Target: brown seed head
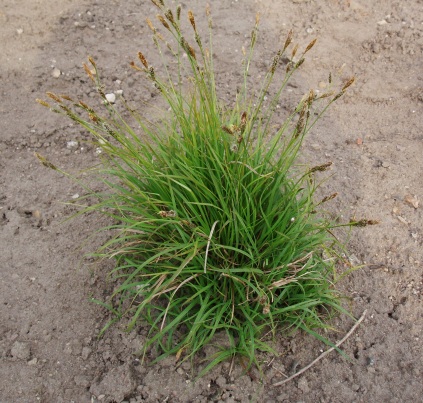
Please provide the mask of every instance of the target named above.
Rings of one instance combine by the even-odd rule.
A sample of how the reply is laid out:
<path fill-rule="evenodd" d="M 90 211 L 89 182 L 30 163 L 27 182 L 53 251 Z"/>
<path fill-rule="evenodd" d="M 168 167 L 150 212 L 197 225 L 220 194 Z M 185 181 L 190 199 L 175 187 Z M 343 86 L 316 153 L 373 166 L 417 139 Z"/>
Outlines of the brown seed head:
<path fill-rule="evenodd" d="M 337 197 L 338 193 L 336 192 L 332 194 L 323 198 L 320 203 L 321 204 L 331 200 Z"/>
<path fill-rule="evenodd" d="M 181 8 L 182 8 L 180 4 L 179 4 L 176 9 L 176 12 L 177 20 L 180 21 L 181 12 Z"/>
<path fill-rule="evenodd" d="M 343 92 L 354 83 L 355 79 L 355 77 L 351 77 L 345 84 L 342 88 L 341 91 Z"/>
<path fill-rule="evenodd" d="M 92 81 L 95 81 L 94 77 L 92 73 L 86 64 L 84 62 L 83 67 L 86 73 Z"/>
<path fill-rule="evenodd" d="M 329 97 L 333 95 L 334 95 L 334 91 L 330 91 L 328 92 L 327 92 L 319 96 L 318 99 L 321 99 Z"/>
<path fill-rule="evenodd" d="M 139 59 L 146 69 L 148 69 L 148 63 L 145 57 L 142 52 L 138 52 L 138 57 Z"/>
<path fill-rule="evenodd" d="M 305 53 L 306 53 L 313 47 L 317 40 L 317 38 L 314 39 L 309 43 L 304 52 Z"/>
<path fill-rule="evenodd" d="M 175 20 L 172 12 L 170 9 L 167 9 L 165 13 L 166 18 L 173 24 L 175 24 Z"/>
<path fill-rule="evenodd" d="M 50 108 L 51 106 L 45 101 L 37 98 L 36 101 L 38 103 L 46 107 Z"/>
<path fill-rule="evenodd" d="M 291 29 L 288 33 L 283 49 L 283 51 L 285 51 L 289 45 L 290 45 L 292 41 L 293 32 Z"/>
<path fill-rule="evenodd" d="M 330 71 L 329 74 L 328 81 L 330 85 L 332 82 L 332 75 Z"/>
<path fill-rule="evenodd" d="M 380 221 L 376 220 L 366 219 L 362 219 L 358 221 L 352 220 L 350 220 L 349 225 L 353 226 L 364 227 L 370 225 L 376 225 L 380 223 Z"/>
<path fill-rule="evenodd" d="M 192 47 L 188 45 L 188 49 L 189 53 L 190 54 L 192 58 L 196 60 L 196 56 L 195 51 Z"/>
<path fill-rule="evenodd" d="M 157 18 L 162 24 L 166 29 L 170 30 L 170 26 L 169 25 L 162 15 L 157 14 L 156 16 Z"/>
<path fill-rule="evenodd" d="M 100 120 L 92 113 L 89 113 L 88 115 L 90 119 L 91 120 L 96 123 Z"/>
<path fill-rule="evenodd" d="M 94 113 L 94 110 L 87 105 L 87 104 L 82 101 L 79 101 L 79 105 L 80 105 L 87 111 L 91 113 Z"/>
<path fill-rule="evenodd" d="M 65 100 L 72 102 L 74 102 L 72 98 L 66 95 L 62 94 L 60 94 L 60 97 Z"/>
<path fill-rule="evenodd" d="M 314 167 L 309 170 L 309 173 L 312 173 L 318 171 L 326 171 L 333 163 L 331 161 L 324 164 L 317 166 Z"/>
<path fill-rule="evenodd" d="M 194 30 L 195 32 L 196 30 L 196 26 L 194 16 L 191 10 L 189 10 L 188 13 L 188 17 L 191 24 Z"/>
<path fill-rule="evenodd" d="M 139 67 L 132 61 L 130 62 L 130 66 L 134 69 L 138 71 L 144 71 Z"/>
<path fill-rule="evenodd" d="M 162 4 L 163 7 L 163 1 L 160 1 L 160 4 L 158 0 L 151 0 L 154 5 L 155 5 L 159 8 L 160 8 Z"/>
<path fill-rule="evenodd" d="M 239 129 L 240 129 L 241 134 L 243 134 L 245 130 L 247 122 L 247 113 L 244 111 L 241 116 L 241 121 Z"/>
<path fill-rule="evenodd" d="M 51 92 L 47 92 L 46 95 L 55 101 L 59 103 L 62 103 L 62 101 L 58 96 Z"/>
<path fill-rule="evenodd" d="M 96 64 L 94 60 L 90 55 L 88 58 L 89 62 L 93 65 L 94 68 L 96 68 Z"/>
<path fill-rule="evenodd" d="M 147 18 L 146 21 L 150 29 L 153 33 L 156 33 L 156 29 L 149 18 Z"/>
<path fill-rule="evenodd" d="M 234 133 L 233 127 L 230 126 L 234 126 L 232 125 L 228 126 L 230 127 L 227 126 L 223 126 L 221 127 L 223 131 L 225 131 L 227 133 L 233 135 L 231 134 L 235 134 Z"/>

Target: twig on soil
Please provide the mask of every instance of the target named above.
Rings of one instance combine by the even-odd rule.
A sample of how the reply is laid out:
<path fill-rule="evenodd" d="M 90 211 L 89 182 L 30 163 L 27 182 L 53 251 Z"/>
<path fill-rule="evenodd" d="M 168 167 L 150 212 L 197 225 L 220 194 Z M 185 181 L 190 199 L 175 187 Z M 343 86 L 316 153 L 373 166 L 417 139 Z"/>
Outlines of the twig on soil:
<path fill-rule="evenodd" d="M 273 386 L 279 386 L 284 384 L 295 378 L 305 372 L 337 347 L 338 347 L 350 337 L 351 335 L 364 319 L 367 312 L 367 310 L 364 310 L 363 314 L 361 316 L 350 330 L 335 346 L 327 350 L 305 367 L 288 378 L 282 381 L 273 384 Z"/>

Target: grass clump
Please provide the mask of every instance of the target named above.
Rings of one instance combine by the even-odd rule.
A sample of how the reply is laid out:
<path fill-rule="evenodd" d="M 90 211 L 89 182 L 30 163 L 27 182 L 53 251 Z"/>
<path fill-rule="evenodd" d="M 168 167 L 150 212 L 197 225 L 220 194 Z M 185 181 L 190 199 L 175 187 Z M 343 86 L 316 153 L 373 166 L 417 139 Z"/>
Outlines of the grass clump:
<path fill-rule="evenodd" d="M 318 95 L 310 90 L 275 130 L 274 113 L 284 88 L 316 41 L 311 42 L 302 52 L 291 46 L 292 32 L 275 55 L 258 93 L 251 97 L 248 91 L 249 71 L 258 31 L 258 17 L 252 33 L 250 47 L 245 56 L 243 88 L 231 107 L 222 106 L 216 91 L 211 36 L 203 45 L 192 11 L 187 14 L 194 34 L 192 43 L 185 38 L 181 27 L 180 6 L 173 12 L 160 1 L 152 1 L 159 9 L 158 21 L 165 28 L 163 36 L 148 19 L 154 42 L 163 61 L 160 69 L 153 68 L 141 52 L 132 67 L 146 75 L 166 102 L 170 111 L 158 122 L 152 122 L 136 113 L 122 100 L 136 122 L 135 129 L 107 98 L 94 59 L 84 68 L 96 86 L 107 112 L 104 117 L 84 102 L 48 93 L 55 102 L 52 110 L 66 115 L 90 131 L 96 146 L 101 148 L 101 168 L 95 171 L 109 190 L 92 194 L 99 201 L 83 211 L 94 210 L 111 217 L 114 223 L 105 229 L 114 235 L 98 250 L 98 255 L 115 259 L 116 265 L 110 274 L 118 283 L 111 300 L 104 303 L 118 318 L 129 318 L 128 329 L 146 322 L 151 326 L 145 348 L 158 345 L 159 359 L 174 353 L 181 360 L 191 358 L 218 333 L 227 335 L 229 344 L 207 360 L 203 373 L 221 361 L 238 354 L 248 358 L 248 365 L 257 363 L 257 350 L 271 351 L 268 335 L 282 328 L 301 329 L 320 338 L 318 329 L 325 329 L 332 314 L 344 311 L 340 303 L 340 296 L 334 287 L 337 242 L 330 231 L 337 225 L 320 213 L 320 204 L 336 196 L 329 196 L 317 203 L 313 197 L 316 187 L 313 172 L 326 170 L 330 162 L 301 172 L 294 164 L 305 136 L 331 103 L 342 96 L 353 80 L 348 81 L 339 91 Z M 172 51 L 173 59 L 166 61 L 164 49 Z M 57 170 L 52 163 L 39 156 L 44 165 Z M 208 23 L 211 35 L 212 21 L 207 9 Z M 50 107 L 47 102 L 39 100 L 41 104 Z"/>

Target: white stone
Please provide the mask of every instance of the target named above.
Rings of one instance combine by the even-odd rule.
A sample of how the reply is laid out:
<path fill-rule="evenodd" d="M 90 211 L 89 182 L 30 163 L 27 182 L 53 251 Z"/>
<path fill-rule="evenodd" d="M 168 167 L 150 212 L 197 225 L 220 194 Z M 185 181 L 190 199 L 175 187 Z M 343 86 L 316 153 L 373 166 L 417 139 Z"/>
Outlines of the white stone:
<path fill-rule="evenodd" d="M 113 93 L 108 93 L 110 94 L 106 94 L 106 98 L 108 102 L 113 104 L 114 102 L 115 104 L 116 99 L 116 95 Z"/>
<path fill-rule="evenodd" d="M 72 141 L 68 141 L 67 144 L 67 148 L 69 149 L 78 147 L 78 142 L 76 141 L 70 140 Z"/>
<path fill-rule="evenodd" d="M 61 74 L 61 72 L 58 68 L 54 68 L 52 72 L 52 76 L 55 78 L 59 78 Z"/>

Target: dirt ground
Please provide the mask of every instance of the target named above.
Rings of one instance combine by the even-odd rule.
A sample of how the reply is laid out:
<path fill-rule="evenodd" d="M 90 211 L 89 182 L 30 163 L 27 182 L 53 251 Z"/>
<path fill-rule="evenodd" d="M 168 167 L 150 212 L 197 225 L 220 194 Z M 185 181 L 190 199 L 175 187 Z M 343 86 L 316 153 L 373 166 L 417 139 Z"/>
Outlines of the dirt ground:
<path fill-rule="evenodd" d="M 122 324 L 114 327 L 98 340 L 98 330 L 108 321 L 108 313 L 90 301 L 90 296 L 105 298 L 113 287 L 104 277 L 112 262 L 95 268 L 83 256 L 102 240 L 95 239 L 81 246 L 81 241 L 102 224 L 95 215 L 63 222 L 73 209 L 62 202 L 83 193 L 76 184 L 37 163 L 34 150 L 71 173 L 96 163 L 95 149 L 83 141 L 90 138 L 79 128 L 35 103 L 47 90 L 99 102 L 80 65 L 90 54 L 98 61 L 110 90 L 122 90 L 127 99 L 136 103 L 145 98 L 154 103 L 142 78 L 130 69 L 129 63 L 140 49 L 154 61 L 154 48 L 144 19 L 157 13 L 150 0 L 101 1 L 63 0 L 0 0 L 1 94 L 0 113 L 0 300 L 0 402 L 194 402 L 423 402 L 423 300 L 423 213 L 423 4 L 421 0 L 247 0 L 216 0 L 211 2 L 215 28 L 215 47 L 219 92 L 230 101 L 240 80 L 241 46 L 247 46 L 256 11 L 262 14 L 256 74 L 263 74 L 288 31 L 293 28 L 296 40 L 305 45 L 316 36 L 319 40 L 296 79 L 288 89 L 294 102 L 311 87 L 323 92 L 329 71 L 335 72 L 343 65 L 342 80 L 354 74 L 358 82 L 323 118 L 306 141 L 303 154 L 311 163 L 334 162 L 331 179 L 325 184 L 325 190 L 341 194 L 329 207 L 345 219 L 366 217 L 380 220 L 382 224 L 352 232 L 349 244 L 350 261 L 364 266 L 339 285 L 351 298 L 351 309 L 357 318 L 367 309 L 366 319 L 343 346 L 351 361 L 333 352 L 291 383 L 276 387 L 271 385 L 317 358 L 324 346 L 300 334 L 278 339 L 279 356 L 266 363 L 264 384 L 252 373 L 243 376 L 240 362 L 223 363 L 198 382 L 192 382 L 189 364 L 176 368 L 174 358 L 152 366 L 141 364 L 137 355 L 144 341 L 144 327 L 127 334 Z M 205 8 L 205 1 L 182 1 L 184 15 L 190 7 L 200 16 Z M 331 339 L 340 339 L 354 323 L 342 316 L 335 323 L 340 332 Z"/>

